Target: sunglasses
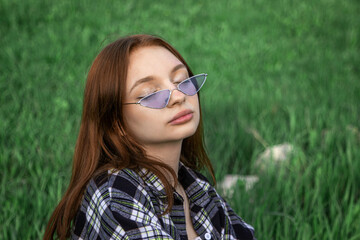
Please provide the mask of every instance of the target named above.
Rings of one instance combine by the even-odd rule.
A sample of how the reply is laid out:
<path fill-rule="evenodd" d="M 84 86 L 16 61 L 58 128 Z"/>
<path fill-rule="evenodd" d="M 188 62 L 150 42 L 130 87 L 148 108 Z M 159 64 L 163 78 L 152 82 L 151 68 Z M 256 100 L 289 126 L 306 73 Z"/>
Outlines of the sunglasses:
<path fill-rule="evenodd" d="M 174 89 L 173 90 L 165 89 L 166 90 L 162 90 L 149 94 L 142 98 L 137 102 L 133 103 L 124 103 L 124 105 L 131 104 L 139 104 L 142 106 L 155 109 L 160 109 L 165 108 L 168 104 L 171 94 Z M 179 83 L 178 84 L 176 88 L 178 90 L 186 95 L 191 96 L 195 95 L 201 88 L 205 82 L 206 80 L 207 74 L 199 74 L 186 79 Z"/>

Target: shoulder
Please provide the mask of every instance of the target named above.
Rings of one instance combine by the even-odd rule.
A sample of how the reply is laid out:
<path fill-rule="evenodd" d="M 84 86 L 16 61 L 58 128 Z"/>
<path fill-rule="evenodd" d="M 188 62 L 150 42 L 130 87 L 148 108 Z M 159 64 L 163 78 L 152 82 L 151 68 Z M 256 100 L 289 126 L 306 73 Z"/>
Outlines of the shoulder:
<path fill-rule="evenodd" d="M 115 201 L 116 203 L 118 198 L 132 200 L 139 199 L 141 195 L 148 195 L 144 188 L 145 185 L 143 180 L 136 170 L 126 169 L 121 170 L 111 170 L 91 179 L 85 191 L 84 196 L 83 204 L 88 205 L 97 206 L 106 204 L 109 205 Z"/>
<path fill-rule="evenodd" d="M 146 196 L 146 192 L 143 189 L 144 184 L 142 179 L 139 174 L 135 171 L 130 169 L 123 169 L 116 171 L 108 171 L 101 174 L 91 179 L 86 187 L 80 207 L 82 211 L 88 212 L 92 209 L 103 208 L 111 208 L 114 202 L 120 202 L 116 200 L 123 199 L 127 199 L 127 201 L 135 201 L 135 198 L 139 199 L 139 190 Z"/>
<path fill-rule="evenodd" d="M 178 173 L 180 182 L 184 181 L 188 183 L 188 184 L 191 182 L 199 182 L 203 181 L 205 183 L 210 184 L 209 180 L 201 173 L 198 171 L 185 165 L 184 163 L 180 162 L 179 165 L 179 171 Z"/>
<path fill-rule="evenodd" d="M 108 173 L 107 188 L 109 189 L 110 193 L 121 193 L 134 197 L 139 190 L 144 186 L 144 182 L 140 175 L 139 175 L 137 171 L 129 169 L 121 169 L 123 170 L 116 171 L 112 171 Z"/>
<path fill-rule="evenodd" d="M 201 173 L 200 172 L 195 170 L 189 169 L 189 171 L 193 173 L 197 178 L 198 179 L 206 182 L 210 184 L 210 182 L 207 177 L 206 177 Z"/>
<path fill-rule="evenodd" d="M 124 169 L 119 171 L 109 171 L 91 179 L 86 188 L 79 210 L 75 219 L 74 226 L 72 231 L 73 237 L 78 236 L 85 238 L 92 236 L 105 236 L 110 237 L 116 234 L 122 235 L 126 230 L 136 229 L 143 224 L 147 224 L 145 217 L 140 219 L 138 216 L 148 216 L 155 217 L 154 211 L 149 203 L 149 198 L 148 193 L 144 188 L 144 183 L 141 177 L 136 171 L 128 169 Z"/>

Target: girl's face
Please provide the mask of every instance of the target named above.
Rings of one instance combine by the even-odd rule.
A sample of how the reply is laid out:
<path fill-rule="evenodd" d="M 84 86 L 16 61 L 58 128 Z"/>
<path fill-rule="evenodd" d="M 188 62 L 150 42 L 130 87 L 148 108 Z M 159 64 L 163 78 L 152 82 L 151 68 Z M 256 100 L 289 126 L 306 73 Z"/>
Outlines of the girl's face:
<path fill-rule="evenodd" d="M 139 142 L 147 146 L 172 142 L 176 141 L 180 141 L 194 134 L 199 124 L 200 114 L 198 95 L 188 96 L 177 90 L 173 90 L 167 106 L 162 109 L 154 109 L 145 107 L 138 104 L 123 105 L 123 113 L 127 129 Z M 139 47 L 131 53 L 126 83 L 126 87 L 124 99 L 123 103 L 133 103 L 137 102 L 143 97 L 153 92 L 165 89 L 176 89 L 177 84 L 190 76 L 185 66 L 169 51 L 165 48 L 158 46 Z"/>

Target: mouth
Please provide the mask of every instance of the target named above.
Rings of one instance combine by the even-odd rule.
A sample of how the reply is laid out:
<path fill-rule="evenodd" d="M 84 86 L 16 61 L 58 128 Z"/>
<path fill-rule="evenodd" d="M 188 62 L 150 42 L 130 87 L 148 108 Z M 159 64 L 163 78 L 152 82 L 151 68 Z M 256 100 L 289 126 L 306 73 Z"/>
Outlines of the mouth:
<path fill-rule="evenodd" d="M 193 111 L 189 110 L 185 110 L 176 114 L 169 122 L 169 123 L 174 125 L 181 124 L 187 122 L 192 119 L 193 115 Z"/>

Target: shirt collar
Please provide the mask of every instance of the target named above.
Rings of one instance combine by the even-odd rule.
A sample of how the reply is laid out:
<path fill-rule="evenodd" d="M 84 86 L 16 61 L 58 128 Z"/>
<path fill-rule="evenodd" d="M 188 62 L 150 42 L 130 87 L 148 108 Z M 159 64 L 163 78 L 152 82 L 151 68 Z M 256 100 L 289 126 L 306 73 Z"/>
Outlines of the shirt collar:
<path fill-rule="evenodd" d="M 195 204 L 196 205 L 203 207 L 210 201 L 209 191 L 211 187 L 208 181 L 201 179 L 202 178 L 206 178 L 194 170 L 190 169 L 180 162 L 178 177 L 179 182 L 182 184 L 188 197 L 190 202 Z"/>
<path fill-rule="evenodd" d="M 203 207 L 210 201 L 210 197 L 208 193 L 210 186 L 209 182 L 199 178 L 200 173 L 198 173 L 191 169 L 187 167 L 181 162 L 179 162 L 178 180 L 185 190 L 190 202 L 202 207 Z M 145 168 L 141 169 L 142 175 L 143 180 L 156 195 L 161 199 L 166 198 L 166 194 L 164 185 L 158 177 L 153 173 Z"/>

